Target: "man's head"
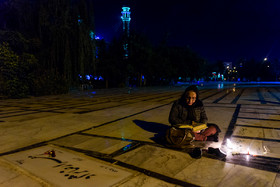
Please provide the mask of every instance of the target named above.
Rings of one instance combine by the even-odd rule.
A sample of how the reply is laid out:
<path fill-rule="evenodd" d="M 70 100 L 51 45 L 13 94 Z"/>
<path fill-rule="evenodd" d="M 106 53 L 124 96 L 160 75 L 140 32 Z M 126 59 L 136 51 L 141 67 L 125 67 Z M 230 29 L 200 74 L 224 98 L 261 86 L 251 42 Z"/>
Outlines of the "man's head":
<path fill-rule="evenodd" d="M 195 103 L 197 96 L 196 92 L 195 92 L 191 90 L 187 92 L 186 93 L 186 101 L 187 105 L 191 106 L 192 105 Z"/>
<path fill-rule="evenodd" d="M 198 91 L 198 90 L 197 86 L 193 85 L 192 85 L 188 87 L 187 87 L 181 98 L 181 102 L 185 103 L 186 104 L 189 106 L 193 105 L 199 98 Z"/>

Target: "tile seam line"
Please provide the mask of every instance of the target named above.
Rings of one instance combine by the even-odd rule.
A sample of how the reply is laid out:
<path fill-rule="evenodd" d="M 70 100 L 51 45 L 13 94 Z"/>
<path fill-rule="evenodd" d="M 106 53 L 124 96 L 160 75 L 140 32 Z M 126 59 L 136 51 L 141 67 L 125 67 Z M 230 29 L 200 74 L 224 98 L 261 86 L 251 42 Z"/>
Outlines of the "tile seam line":
<path fill-rule="evenodd" d="M 232 116 L 232 118 L 228 127 L 227 132 L 226 130 L 224 138 L 222 144 L 223 145 L 225 145 L 226 144 L 226 140 L 232 136 L 235 125 L 237 121 L 238 116 L 241 108 L 241 104 L 237 104 L 236 108 Z"/>
<path fill-rule="evenodd" d="M 268 89 L 268 93 L 273 96 L 273 97 L 279 101 L 280 101 L 280 98 L 272 92 L 269 90 Z"/>
<path fill-rule="evenodd" d="M 247 139 L 256 140 L 260 140 L 270 142 L 280 142 L 280 140 L 278 139 L 265 138 L 253 137 L 246 136 L 232 135 L 233 138 L 240 138 Z"/>
<path fill-rule="evenodd" d="M 257 112 L 250 112 L 242 111 L 239 113 L 245 114 L 243 113 L 248 114 L 258 114 L 271 115 L 280 115 L 276 113 L 271 113 Z"/>
<path fill-rule="evenodd" d="M 245 90 L 245 88 L 241 89 L 241 90 L 238 94 L 231 102 L 231 104 L 236 104 L 239 99 Z"/>
<path fill-rule="evenodd" d="M 226 90 L 220 90 L 222 91 L 218 91 L 205 97 L 201 99 L 203 101 L 207 99 L 212 97 L 213 96 L 218 95 L 218 94 L 223 92 Z"/>
<path fill-rule="evenodd" d="M 253 125 L 249 125 L 235 124 L 235 126 L 246 127 L 259 128 L 265 129 L 269 129 L 280 130 L 280 128 L 274 127 L 269 127 L 259 126 Z"/>
<path fill-rule="evenodd" d="M 229 93 L 225 93 L 225 94 L 214 101 L 213 102 L 213 103 L 217 103 L 223 99 L 227 96 L 233 92 L 231 91 L 227 92 Z"/>
<path fill-rule="evenodd" d="M 268 106 L 269 107 L 275 107 L 280 109 L 280 106 L 279 105 L 265 104 L 247 104 L 249 103 L 245 104 L 247 103 L 242 103 L 243 108 L 246 109 L 256 109 L 271 110 L 276 110 L 274 109 L 270 109 L 264 108 Z M 261 108 L 251 108 L 254 107 L 255 106 L 261 106 Z M 251 105 L 252 107 L 250 107 Z"/>
<path fill-rule="evenodd" d="M 247 119 L 254 120 L 267 121 L 280 121 L 280 120 L 276 119 L 270 119 L 260 118 L 256 118 L 242 117 L 238 117 L 236 118 L 243 119 Z"/>
<path fill-rule="evenodd" d="M 260 104 L 267 104 L 267 102 L 264 98 L 259 88 L 256 89 L 258 90 L 256 90 L 259 98 Z"/>

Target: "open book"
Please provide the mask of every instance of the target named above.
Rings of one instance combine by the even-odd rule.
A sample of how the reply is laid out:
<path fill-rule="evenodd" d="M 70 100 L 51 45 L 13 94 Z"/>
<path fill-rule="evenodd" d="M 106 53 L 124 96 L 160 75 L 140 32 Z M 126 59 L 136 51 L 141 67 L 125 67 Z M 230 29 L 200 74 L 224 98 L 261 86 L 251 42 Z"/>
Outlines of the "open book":
<path fill-rule="evenodd" d="M 191 129 L 196 132 L 207 128 L 207 125 L 203 123 L 200 123 L 192 122 L 192 125 L 185 124 L 181 124 L 177 126 L 180 128 L 187 128 Z"/>

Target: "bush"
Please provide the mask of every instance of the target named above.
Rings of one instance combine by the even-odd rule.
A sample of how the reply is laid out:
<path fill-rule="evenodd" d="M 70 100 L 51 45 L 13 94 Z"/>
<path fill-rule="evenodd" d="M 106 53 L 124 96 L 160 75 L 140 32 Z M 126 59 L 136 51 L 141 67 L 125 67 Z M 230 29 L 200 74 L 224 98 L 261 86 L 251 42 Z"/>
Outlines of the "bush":
<path fill-rule="evenodd" d="M 12 51 L 7 43 L 3 43 L 0 47 L 0 94 L 12 98 L 17 98 L 26 97 L 29 93 L 30 71 L 29 71 L 32 64 L 36 62 L 36 60 L 34 56 L 25 54 L 21 56 L 25 58 L 20 57 Z"/>
<path fill-rule="evenodd" d="M 0 95 L 5 96 L 9 98 L 21 98 L 26 97 L 29 95 L 38 96 L 43 95 L 47 95 L 67 93 L 69 88 L 68 80 L 62 76 L 54 70 L 50 70 L 44 69 L 38 65 L 37 60 L 33 54 L 24 53 L 19 56 L 13 52 L 10 48 L 8 43 L 3 43 L 0 47 Z"/>
<path fill-rule="evenodd" d="M 69 88 L 69 85 L 67 79 L 62 76 L 58 73 L 53 70 L 46 70 L 42 72 L 34 78 L 34 84 L 32 92 L 32 95 L 36 96 L 47 95 L 63 94 L 68 92 Z"/>

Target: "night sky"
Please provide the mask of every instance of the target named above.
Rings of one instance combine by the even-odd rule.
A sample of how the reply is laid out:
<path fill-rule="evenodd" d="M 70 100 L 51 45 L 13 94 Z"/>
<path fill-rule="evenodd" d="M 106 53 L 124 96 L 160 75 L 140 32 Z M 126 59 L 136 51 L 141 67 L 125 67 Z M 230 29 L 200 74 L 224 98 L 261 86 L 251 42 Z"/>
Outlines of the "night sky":
<path fill-rule="evenodd" d="M 125 1 L 116 0 L 93 0 L 95 8 L 94 16 L 95 20 L 96 33 L 104 38 L 108 42 L 122 30 L 121 13 L 121 6 L 126 5 L 131 6 L 131 29 L 135 30 L 146 35 L 156 45 L 168 34 L 168 44 L 179 46 L 188 46 L 201 56 L 213 62 L 219 60 L 230 62 L 234 62 L 240 58 L 260 60 L 266 57 L 270 59 L 280 59 L 280 0 L 191 0 L 193 1 L 185 0 L 162 1 L 144 0 Z"/>

